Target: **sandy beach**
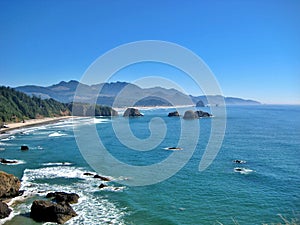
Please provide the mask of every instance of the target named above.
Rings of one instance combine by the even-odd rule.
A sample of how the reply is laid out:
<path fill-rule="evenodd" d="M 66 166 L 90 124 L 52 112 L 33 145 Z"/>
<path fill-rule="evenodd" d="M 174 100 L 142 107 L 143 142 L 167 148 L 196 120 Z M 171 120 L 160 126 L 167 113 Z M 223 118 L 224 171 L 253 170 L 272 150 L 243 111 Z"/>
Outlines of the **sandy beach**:
<path fill-rule="evenodd" d="M 6 124 L 7 128 L 1 128 L 0 131 L 0 139 L 1 137 L 1 136 L 5 136 L 9 134 L 8 132 L 10 132 L 14 130 L 23 128 L 27 127 L 38 126 L 38 125 L 54 123 L 58 121 L 68 119 L 73 118 L 73 116 L 62 116 L 60 117 L 50 117 L 38 119 L 35 119 L 25 120 L 25 122 L 12 123 L 8 123 Z"/>

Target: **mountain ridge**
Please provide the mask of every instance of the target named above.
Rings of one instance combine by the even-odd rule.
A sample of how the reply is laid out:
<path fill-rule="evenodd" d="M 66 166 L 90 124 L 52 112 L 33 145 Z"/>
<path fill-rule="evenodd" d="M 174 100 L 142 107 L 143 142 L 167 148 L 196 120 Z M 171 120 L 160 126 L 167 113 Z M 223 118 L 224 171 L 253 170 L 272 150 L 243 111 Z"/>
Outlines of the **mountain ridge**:
<path fill-rule="evenodd" d="M 134 84 L 126 82 L 120 82 L 120 81 L 108 83 L 104 83 L 89 85 L 83 84 L 75 80 L 62 81 L 56 84 L 46 87 L 34 85 L 27 85 L 14 88 L 31 96 L 33 95 L 43 98 L 41 99 L 51 98 L 64 103 L 74 102 L 95 103 L 95 96 L 97 96 L 96 104 L 105 105 L 116 107 L 139 106 L 158 106 L 181 105 L 186 105 L 197 104 L 200 100 L 206 105 L 208 105 L 208 99 L 212 105 L 222 105 L 223 99 L 224 98 L 226 105 L 257 105 L 262 103 L 257 101 L 233 97 L 213 96 L 197 96 L 187 95 L 173 88 L 168 89 L 161 87 L 142 88 Z M 76 96 L 78 98 L 74 100 L 75 91 L 79 84 L 83 94 Z M 99 95 L 98 95 L 99 89 L 100 91 Z"/>

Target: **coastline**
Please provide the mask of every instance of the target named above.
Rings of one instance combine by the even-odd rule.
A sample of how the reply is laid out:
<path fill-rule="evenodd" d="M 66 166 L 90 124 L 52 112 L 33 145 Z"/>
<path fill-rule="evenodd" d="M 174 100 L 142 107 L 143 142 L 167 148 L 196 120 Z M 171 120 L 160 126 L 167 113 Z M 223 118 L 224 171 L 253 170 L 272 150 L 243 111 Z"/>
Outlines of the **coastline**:
<path fill-rule="evenodd" d="M 161 109 L 173 109 L 182 108 L 195 107 L 195 105 L 179 105 L 175 106 L 136 106 L 120 107 L 113 107 L 114 111 L 115 110 L 119 113 L 125 112 L 124 111 L 128 108 L 136 108 L 140 110 L 144 110 Z"/>
<path fill-rule="evenodd" d="M 5 138 L 8 136 L 12 135 L 14 132 L 12 132 L 20 129 L 43 125 L 55 123 L 61 120 L 64 120 L 74 118 L 74 116 L 61 116 L 59 117 L 48 117 L 39 119 L 35 119 L 25 120 L 25 123 L 21 122 L 15 123 L 9 123 L 7 124 L 8 128 L 1 128 L 0 131 L 0 139 Z"/>

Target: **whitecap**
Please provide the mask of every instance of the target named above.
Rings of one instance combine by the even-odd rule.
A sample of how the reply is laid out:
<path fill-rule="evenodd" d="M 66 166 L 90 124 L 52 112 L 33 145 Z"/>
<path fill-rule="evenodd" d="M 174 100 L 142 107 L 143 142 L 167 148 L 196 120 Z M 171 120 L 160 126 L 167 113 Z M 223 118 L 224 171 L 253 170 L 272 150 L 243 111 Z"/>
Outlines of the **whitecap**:
<path fill-rule="evenodd" d="M 0 162 L 0 164 L 5 165 L 16 165 L 25 164 L 26 162 L 22 160 L 12 159 L 5 159 L 8 161 L 14 161 L 11 163 L 4 163 Z"/>
<path fill-rule="evenodd" d="M 67 166 L 74 165 L 72 163 L 68 162 L 51 162 L 47 163 L 44 163 L 41 165 L 46 166 Z"/>
<path fill-rule="evenodd" d="M 93 122 L 96 124 L 105 123 L 110 122 L 110 120 L 109 119 L 101 118 L 94 118 Z"/>
<path fill-rule="evenodd" d="M 72 204 L 72 208 L 76 211 L 78 215 L 65 223 L 70 225 L 81 224 L 103 224 L 107 223 L 114 224 L 125 224 L 123 218 L 127 212 L 126 208 L 118 208 L 115 204 L 105 197 L 101 195 L 95 195 L 95 193 L 101 191 L 98 187 L 101 183 L 105 183 L 107 186 L 106 191 L 122 191 L 125 187 L 115 187 L 110 185 L 109 182 L 104 182 L 93 178 L 93 176 L 85 176 L 84 173 L 96 174 L 94 172 L 81 168 L 70 166 L 57 166 L 53 167 L 47 167 L 36 169 L 25 169 L 22 179 L 21 189 L 25 190 L 24 196 L 33 195 L 38 195 L 44 198 L 48 192 L 62 191 L 70 193 L 76 193 L 80 196 L 78 204 Z M 31 205 L 27 204 L 23 208 L 19 207 L 15 211 L 19 213 L 29 212 Z M 54 180 L 56 178 L 80 178 L 73 180 L 68 180 L 68 184 L 64 182 L 64 184 Z M 53 179 L 50 186 L 49 183 L 49 179 Z"/>
<path fill-rule="evenodd" d="M 63 133 L 57 132 L 55 132 L 50 134 L 47 136 L 52 137 L 58 137 L 68 135 Z"/>
<path fill-rule="evenodd" d="M 254 172 L 253 170 L 245 168 L 236 167 L 235 169 L 234 167 L 234 171 L 239 173 L 242 174 L 248 174 Z"/>

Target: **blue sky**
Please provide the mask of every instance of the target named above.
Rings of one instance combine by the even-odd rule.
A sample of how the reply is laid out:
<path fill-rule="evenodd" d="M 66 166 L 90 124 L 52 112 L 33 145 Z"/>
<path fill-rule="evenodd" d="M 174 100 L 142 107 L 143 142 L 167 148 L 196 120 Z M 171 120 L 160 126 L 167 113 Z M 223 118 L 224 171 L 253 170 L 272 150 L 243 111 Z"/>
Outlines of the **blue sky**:
<path fill-rule="evenodd" d="M 283 0 L 247 1 L 227 1 L 223 0 L 213 1 L 206 1 L 194 0 L 189 1 L 169 0 L 162 1 L 120 0 L 81 0 L 48 0 L 26 1 L 0 0 L 0 84 L 14 86 L 32 84 L 48 86 L 63 80 L 67 81 L 71 79 L 80 80 L 89 65 L 100 56 L 109 50 L 125 43 L 143 40 L 162 40 L 176 43 L 189 49 L 201 57 L 214 73 L 220 85 L 225 96 L 234 96 L 258 100 L 264 103 L 300 104 L 300 1 Z M 150 74 L 157 75 L 166 72 L 176 82 L 193 95 L 202 94 L 190 84 L 184 76 L 176 75 L 176 71 L 157 67 L 151 72 L 151 67 L 141 66 L 139 72 L 139 67 L 124 71 L 117 79 L 127 81 L 132 81 L 142 74 Z"/>

